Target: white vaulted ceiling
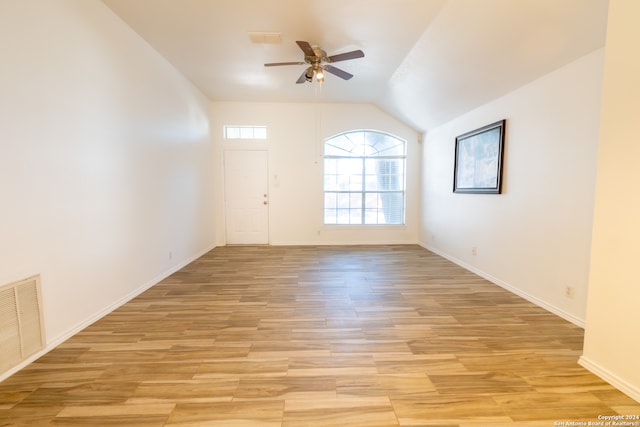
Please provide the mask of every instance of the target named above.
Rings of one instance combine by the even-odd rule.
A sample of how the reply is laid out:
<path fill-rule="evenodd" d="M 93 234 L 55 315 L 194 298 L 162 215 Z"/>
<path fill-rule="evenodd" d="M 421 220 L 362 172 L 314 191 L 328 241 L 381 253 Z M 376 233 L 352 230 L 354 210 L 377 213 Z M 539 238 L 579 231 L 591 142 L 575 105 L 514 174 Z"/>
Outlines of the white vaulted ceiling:
<path fill-rule="evenodd" d="M 608 0 L 232 0 L 103 0 L 108 6 L 213 101 L 318 102 L 358 102 L 374 104 L 420 131 L 444 122 L 505 94 L 586 54 L 604 46 Z M 303 55 L 295 40 L 304 40 L 320 46 L 330 55 L 357 49 L 365 51 L 365 57 L 333 64 L 356 76 L 347 82 L 329 74 L 321 88 L 315 83 L 295 84 L 305 65 L 264 68 L 264 62 L 302 61 Z M 247 33 L 258 31 L 281 33 L 281 42 L 273 44 L 254 44 Z"/>

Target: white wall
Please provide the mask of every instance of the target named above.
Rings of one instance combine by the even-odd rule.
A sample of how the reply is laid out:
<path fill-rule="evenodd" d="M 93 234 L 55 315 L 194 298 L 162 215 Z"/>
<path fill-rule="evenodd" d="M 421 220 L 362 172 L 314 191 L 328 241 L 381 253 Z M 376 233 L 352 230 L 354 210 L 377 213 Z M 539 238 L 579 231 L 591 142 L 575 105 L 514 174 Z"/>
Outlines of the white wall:
<path fill-rule="evenodd" d="M 637 24 L 640 14 L 640 3 L 635 0 L 612 0 L 610 4 L 604 73 L 600 143 L 599 147 L 593 230 L 584 352 L 581 363 L 640 402 L 640 288 L 639 284 L 640 200 L 637 193 L 637 185 L 640 180 L 640 169 L 637 164 L 640 154 L 638 139 L 638 113 L 640 109 L 640 57 L 636 54 L 640 49 L 640 29 Z"/>
<path fill-rule="evenodd" d="M 586 301 L 595 171 L 599 126 L 600 96 L 603 50 L 598 50 L 493 102 L 479 108 L 429 132 L 424 143 L 420 240 L 423 245 L 448 258 L 579 325 L 584 324 Z M 452 189 L 455 136 L 502 119 L 507 119 L 503 183 L 503 195 L 453 194 Z M 567 286 L 574 287 L 574 296 L 570 299 L 564 294 Z M 472 255 L 472 247 L 477 248 L 477 255 Z"/>
<path fill-rule="evenodd" d="M 242 148 L 260 148 L 269 150 L 270 188 L 270 244 L 279 245 L 393 243 L 416 243 L 418 234 L 418 196 L 420 158 L 416 132 L 371 105 L 306 103 L 297 104 L 277 103 L 246 103 L 214 102 L 212 109 L 212 134 L 216 149 L 216 194 L 220 195 L 216 203 L 217 232 L 217 245 L 225 244 L 223 190 L 223 169 L 222 154 L 225 149 Z M 323 211 L 322 144 L 324 139 L 338 133 L 355 129 L 372 129 L 387 132 L 407 140 L 407 201 L 405 226 L 358 227 L 349 226 L 323 226 Z M 268 125 L 268 139 L 264 141 L 226 141 L 222 139 L 224 125 Z"/>
<path fill-rule="evenodd" d="M 209 130 L 209 101 L 98 0 L 19 0 L 0 3 L 0 285 L 41 273 L 46 334 L 50 347 L 213 246 L 214 242 L 212 152 Z"/>

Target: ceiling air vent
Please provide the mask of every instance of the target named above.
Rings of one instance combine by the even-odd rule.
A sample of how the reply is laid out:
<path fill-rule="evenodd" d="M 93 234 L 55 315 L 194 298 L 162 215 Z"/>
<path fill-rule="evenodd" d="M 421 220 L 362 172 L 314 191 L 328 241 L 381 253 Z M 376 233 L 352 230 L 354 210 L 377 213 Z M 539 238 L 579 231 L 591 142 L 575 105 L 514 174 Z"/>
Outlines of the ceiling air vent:
<path fill-rule="evenodd" d="M 249 37 L 252 43 L 261 44 L 277 44 L 281 42 L 281 34 L 278 32 L 248 32 Z"/>
<path fill-rule="evenodd" d="M 40 276 L 33 277 L 6 285 L 0 287 L 0 374 L 14 367 L 27 358 L 43 348 L 45 342 L 41 307 Z"/>

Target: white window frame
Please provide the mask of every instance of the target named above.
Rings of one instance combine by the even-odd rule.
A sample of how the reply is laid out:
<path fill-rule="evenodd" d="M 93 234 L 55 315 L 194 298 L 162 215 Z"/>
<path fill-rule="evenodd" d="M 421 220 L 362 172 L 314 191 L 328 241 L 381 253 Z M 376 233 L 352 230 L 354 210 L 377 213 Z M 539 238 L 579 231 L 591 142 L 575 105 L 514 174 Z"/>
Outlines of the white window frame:
<path fill-rule="evenodd" d="M 231 140 L 237 139 L 248 140 L 263 140 L 267 139 L 267 126 L 249 126 L 245 125 L 241 126 L 237 125 L 225 125 L 223 128 L 223 133 L 224 139 Z"/>
<path fill-rule="evenodd" d="M 392 226 L 402 226 L 406 224 L 406 165 L 407 141 L 397 136 L 386 132 L 374 130 L 353 130 L 334 135 L 324 140 L 323 145 L 323 225 L 328 226 L 363 226 L 367 227 Z M 369 154 L 364 153 L 366 149 L 361 143 L 363 152 L 357 155 L 345 151 L 345 155 L 327 154 L 327 148 L 330 141 L 358 133 L 369 133 L 378 134 L 402 143 L 402 154 L 383 155 Z M 391 190 L 376 188 L 375 190 L 367 189 L 366 178 L 366 164 L 369 159 L 380 160 L 401 161 L 401 167 L 402 173 L 397 175 L 401 180 L 401 182 L 396 181 L 400 188 Z M 332 189 L 327 189 L 327 180 L 334 176 L 341 176 L 337 174 L 327 175 L 327 160 L 335 160 L 337 159 L 348 159 L 354 161 L 361 160 L 362 164 L 361 177 L 361 187 L 357 190 L 352 188 L 340 190 Z M 380 210 L 384 211 L 384 205 L 385 201 L 381 200 L 384 194 L 392 194 L 401 195 L 402 210 L 400 221 L 392 222 L 380 222 Z M 346 208 L 337 207 L 339 197 L 338 194 L 354 195 L 356 199 L 360 198 L 360 206 L 350 206 Z M 339 221 L 338 210 L 349 210 L 349 222 Z M 371 197 L 375 194 L 377 199 L 376 208 L 367 207 L 367 196 Z M 330 210 L 335 210 L 336 222 L 327 222 L 327 215 Z M 327 207 L 327 201 L 335 194 L 336 207 Z M 367 212 L 371 211 L 376 210 L 376 219 L 373 223 L 367 216 Z M 359 221 L 352 220 L 357 216 L 361 217 Z M 362 135 L 362 140 L 367 140 L 366 135 Z"/>

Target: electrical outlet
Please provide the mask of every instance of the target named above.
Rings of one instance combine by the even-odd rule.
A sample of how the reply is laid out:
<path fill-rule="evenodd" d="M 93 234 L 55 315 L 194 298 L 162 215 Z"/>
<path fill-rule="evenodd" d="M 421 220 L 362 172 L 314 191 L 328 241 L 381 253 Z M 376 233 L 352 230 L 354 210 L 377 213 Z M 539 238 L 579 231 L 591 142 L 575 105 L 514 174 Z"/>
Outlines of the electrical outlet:
<path fill-rule="evenodd" d="M 471 249 L 471 255 L 476 256 L 477 254 L 477 247 L 473 246 Z"/>
<path fill-rule="evenodd" d="M 568 298 L 574 299 L 575 291 L 574 287 L 570 286 L 566 286 L 565 291 L 565 296 Z"/>

